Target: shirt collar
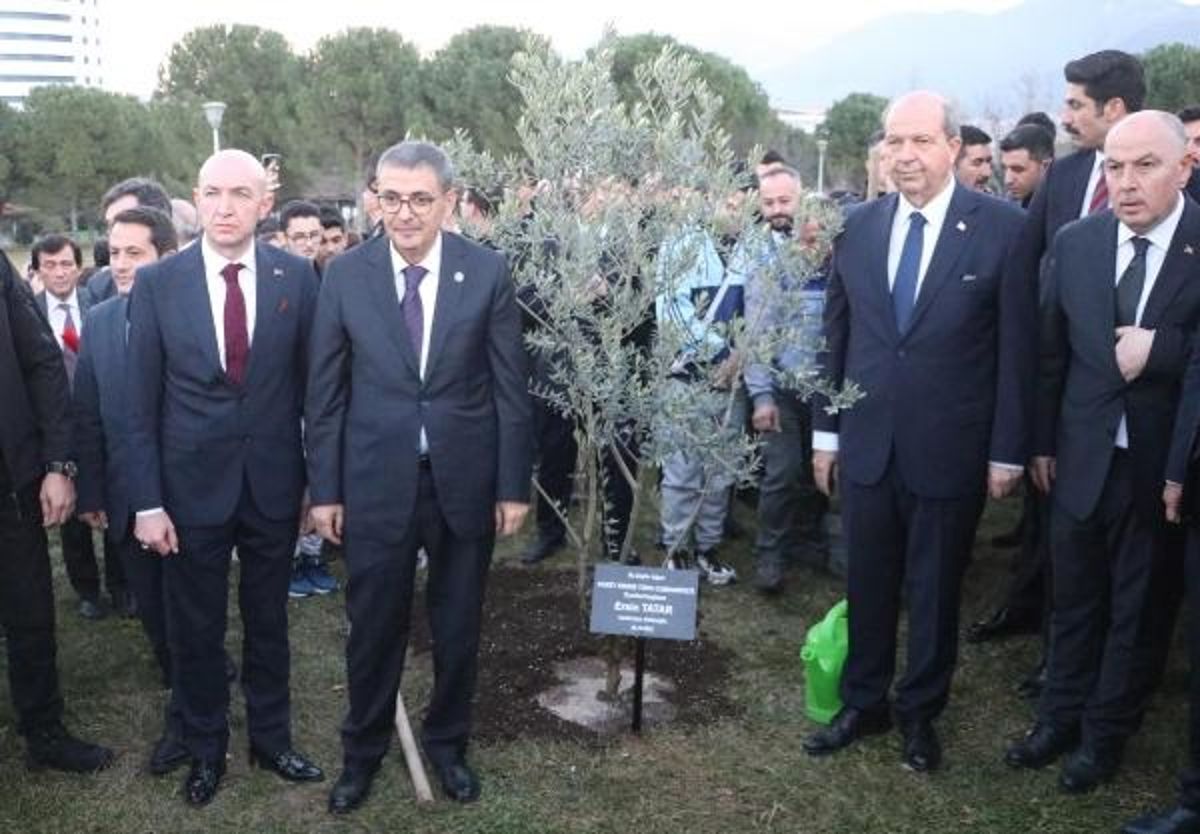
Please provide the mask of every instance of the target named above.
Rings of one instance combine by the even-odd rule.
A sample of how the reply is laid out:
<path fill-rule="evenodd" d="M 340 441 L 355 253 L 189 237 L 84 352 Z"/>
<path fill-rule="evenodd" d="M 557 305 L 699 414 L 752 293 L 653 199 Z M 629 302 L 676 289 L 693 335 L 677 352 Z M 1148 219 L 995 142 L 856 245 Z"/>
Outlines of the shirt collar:
<path fill-rule="evenodd" d="M 246 251 L 236 258 L 231 260 L 218 252 L 212 246 L 205 235 L 201 237 L 201 251 L 203 260 L 209 275 L 219 275 L 222 269 L 229 263 L 242 263 L 244 273 L 251 275 L 256 274 L 256 247 L 253 238 L 249 241 Z"/>
<path fill-rule="evenodd" d="M 442 240 L 443 234 L 439 232 L 426 256 L 415 265 L 425 268 L 427 276 L 438 276 L 440 272 L 440 267 L 442 248 Z M 404 268 L 411 264 L 400 254 L 389 239 L 389 248 L 394 276 L 399 276 Z"/>
<path fill-rule="evenodd" d="M 72 308 L 78 308 L 78 288 L 72 290 L 69 296 L 65 299 L 60 299 L 47 290 L 46 295 L 49 303 L 48 306 L 49 309 L 61 309 L 60 304 L 66 304 Z"/>
<path fill-rule="evenodd" d="M 1177 196 L 1176 203 L 1172 211 L 1155 226 L 1141 236 L 1122 222 L 1118 224 L 1118 247 L 1126 244 L 1133 238 L 1138 236 L 1148 239 L 1152 245 L 1158 247 L 1164 251 L 1168 250 L 1182 216 L 1185 201 L 1181 192 Z"/>
<path fill-rule="evenodd" d="M 940 228 L 944 221 L 955 189 L 955 178 L 951 175 L 943 189 L 928 202 L 924 207 L 919 209 L 910 202 L 903 194 L 898 192 L 899 201 L 897 213 L 901 222 L 906 223 L 910 215 L 919 211 L 924 217 L 928 226 L 935 229 Z"/>

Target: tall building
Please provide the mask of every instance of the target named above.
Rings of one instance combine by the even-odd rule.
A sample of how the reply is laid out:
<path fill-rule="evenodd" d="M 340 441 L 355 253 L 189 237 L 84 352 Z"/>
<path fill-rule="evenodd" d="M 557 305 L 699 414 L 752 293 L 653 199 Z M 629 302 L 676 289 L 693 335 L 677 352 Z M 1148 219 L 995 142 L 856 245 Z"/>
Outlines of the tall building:
<path fill-rule="evenodd" d="M 32 88 L 45 85 L 68 84 L 99 87 L 103 85 L 102 53 L 99 0 L 26 0 L 22 2 L 0 0 L 0 100 L 19 109 Z"/>

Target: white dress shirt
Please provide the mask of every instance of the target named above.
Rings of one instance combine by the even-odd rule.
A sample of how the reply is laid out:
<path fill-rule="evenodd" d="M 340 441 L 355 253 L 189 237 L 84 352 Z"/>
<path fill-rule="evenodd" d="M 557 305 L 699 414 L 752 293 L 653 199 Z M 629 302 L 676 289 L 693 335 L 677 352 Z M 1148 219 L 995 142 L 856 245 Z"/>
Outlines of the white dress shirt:
<path fill-rule="evenodd" d="M 45 296 L 49 321 L 56 340 L 61 350 L 65 349 L 62 336 L 66 318 L 66 312 L 62 307 L 63 303 L 67 305 L 77 334 L 82 336 L 83 317 L 79 306 L 77 290 L 73 289 L 66 300 L 61 300 L 47 289 Z"/>
<path fill-rule="evenodd" d="M 417 264 L 425 269 L 426 273 L 419 284 L 418 291 L 422 306 L 423 321 L 421 349 L 419 359 L 419 372 L 423 381 L 425 376 L 439 283 L 442 248 L 442 235 L 439 233 L 428 253 Z M 398 299 L 402 307 L 406 288 L 406 281 L 403 271 L 410 264 L 392 243 L 390 250 L 394 279 Z M 420 429 L 419 448 L 422 455 L 428 453 L 428 444 L 424 426 Z"/>
<path fill-rule="evenodd" d="M 216 336 L 219 359 L 223 369 L 226 368 L 224 315 L 227 287 L 221 270 L 230 263 L 240 263 L 243 267 L 238 274 L 238 284 L 241 289 L 245 304 L 248 345 L 252 345 L 256 316 L 256 263 L 255 246 L 252 238 L 245 253 L 231 260 L 216 251 L 205 237 L 202 241 L 202 255 L 205 271 L 205 278 Z"/>
<path fill-rule="evenodd" d="M 1100 180 L 1103 175 L 1103 166 L 1105 157 L 1102 151 L 1096 149 L 1093 168 L 1089 178 L 1083 201 L 1078 215 L 1080 218 L 1088 216 L 1092 200 Z"/>
<path fill-rule="evenodd" d="M 1150 241 L 1146 253 L 1146 275 L 1136 313 L 1136 322 L 1139 326 L 1145 306 L 1154 286 L 1183 213 L 1184 201 L 1183 196 L 1178 196 L 1173 210 L 1152 229 L 1140 235 L 1123 223 L 1119 223 L 1117 234 L 1117 249 L 1114 288 L 1135 256 L 1132 238 L 1139 236 Z M 1114 443 L 1118 448 L 1127 449 L 1129 441 L 1126 417 L 1122 415 Z"/>
<path fill-rule="evenodd" d="M 920 291 L 946 217 L 955 187 L 955 179 L 951 177 L 941 191 L 922 208 L 915 207 L 903 194 L 899 194 L 890 234 L 887 265 L 889 289 L 893 288 L 902 251 L 910 225 L 910 218 L 913 213 L 920 212 L 926 220 L 923 230 L 921 259 L 917 275 L 916 298 L 920 298 Z M 839 436 L 835 432 L 813 431 L 813 449 L 819 451 L 837 452 L 839 448 Z"/>

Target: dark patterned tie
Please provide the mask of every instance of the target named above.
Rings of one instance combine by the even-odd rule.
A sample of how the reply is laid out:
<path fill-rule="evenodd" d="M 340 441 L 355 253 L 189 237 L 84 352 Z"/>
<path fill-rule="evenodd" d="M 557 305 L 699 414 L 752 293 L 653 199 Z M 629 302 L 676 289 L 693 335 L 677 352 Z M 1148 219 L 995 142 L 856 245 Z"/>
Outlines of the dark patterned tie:
<path fill-rule="evenodd" d="M 426 269 L 419 265 L 409 265 L 402 269 L 405 279 L 405 291 L 402 304 L 405 323 L 413 350 L 420 364 L 423 339 L 423 306 L 419 293 L 419 285 L 427 273 Z"/>
<path fill-rule="evenodd" d="M 245 299 L 238 281 L 238 274 L 245 267 L 239 263 L 229 263 L 220 271 L 227 288 L 224 311 L 225 353 L 226 377 L 235 385 L 240 386 L 244 380 L 249 351 L 249 342 Z"/>
<path fill-rule="evenodd" d="M 1142 237 L 1134 237 L 1131 241 L 1134 247 L 1135 255 L 1120 277 L 1116 289 L 1116 326 L 1131 326 L 1137 324 L 1137 312 L 1146 279 L 1146 256 L 1150 241 Z"/>
<path fill-rule="evenodd" d="M 909 216 L 910 225 L 902 249 L 893 285 L 893 302 L 895 319 L 899 331 L 904 334 L 915 305 L 920 267 L 923 250 L 923 230 L 926 220 L 920 212 L 914 212 Z"/>
<path fill-rule="evenodd" d="M 1089 215 L 1108 208 L 1109 198 L 1109 194 L 1105 177 L 1102 171 L 1091 199 L 1088 212 Z"/>

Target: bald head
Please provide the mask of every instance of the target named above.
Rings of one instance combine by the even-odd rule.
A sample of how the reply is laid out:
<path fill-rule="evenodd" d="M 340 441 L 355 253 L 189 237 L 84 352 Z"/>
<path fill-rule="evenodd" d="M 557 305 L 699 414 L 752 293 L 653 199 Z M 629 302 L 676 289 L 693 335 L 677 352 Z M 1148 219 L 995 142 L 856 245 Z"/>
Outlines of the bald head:
<path fill-rule="evenodd" d="M 884 150 L 890 166 L 889 173 L 896 187 L 914 206 L 921 208 L 950 183 L 953 166 L 961 146 L 957 119 L 948 101 L 942 95 L 929 91 L 915 91 L 895 99 L 884 113 Z"/>
<path fill-rule="evenodd" d="M 206 241 L 224 257 L 235 260 L 241 257 L 252 243 L 256 223 L 270 211 L 271 199 L 267 189 L 266 171 L 257 159 L 245 151 L 230 149 L 216 152 L 200 167 L 194 200 Z"/>
<path fill-rule="evenodd" d="M 1144 234 L 1159 224 L 1178 204 L 1181 189 L 1185 186 L 1191 173 L 1190 159 L 1187 154 L 1187 137 L 1181 121 L 1172 114 L 1161 111 L 1145 110 L 1126 116 L 1109 130 L 1105 139 L 1105 174 L 1112 208 L 1118 219 L 1138 234 Z"/>

